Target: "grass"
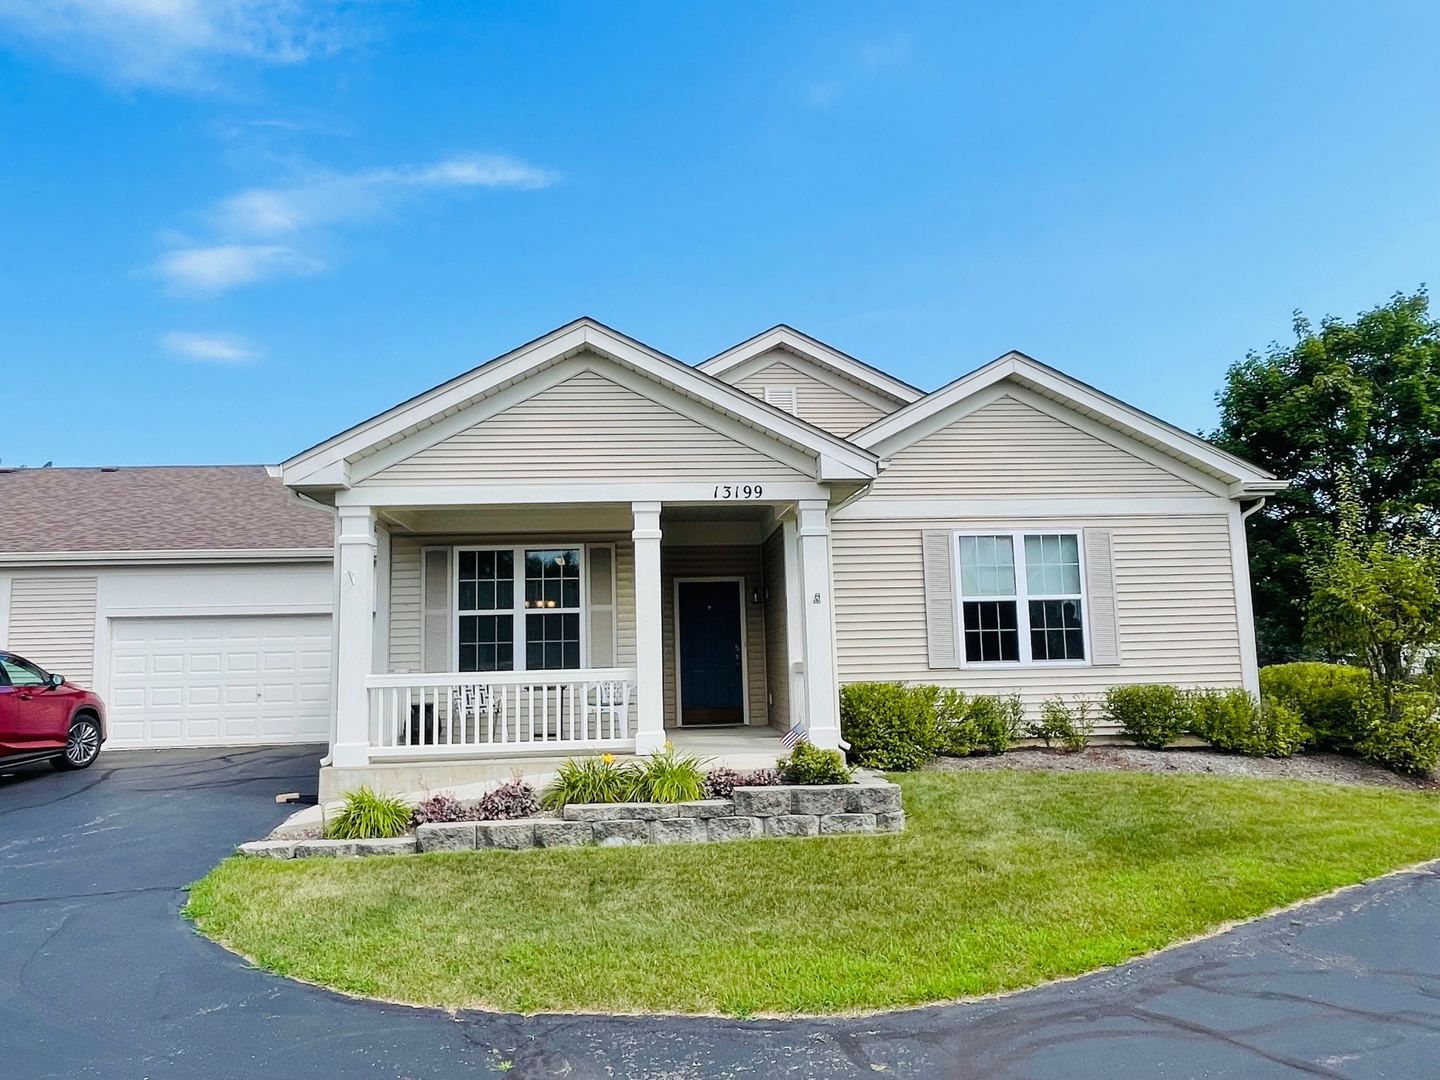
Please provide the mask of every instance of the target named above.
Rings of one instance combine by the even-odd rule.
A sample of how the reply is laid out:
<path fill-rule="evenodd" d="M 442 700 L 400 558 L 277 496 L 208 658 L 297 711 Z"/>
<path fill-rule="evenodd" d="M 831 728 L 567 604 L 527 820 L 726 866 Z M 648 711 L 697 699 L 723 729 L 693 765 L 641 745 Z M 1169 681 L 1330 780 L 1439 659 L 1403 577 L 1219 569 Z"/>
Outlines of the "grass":
<path fill-rule="evenodd" d="M 1440 855 L 1440 801 L 1426 793 L 1284 781 L 1104 773 L 1062 775 L 999 772 L 913 774 L 900 777 L 910 824 L 905 834 L 616 849 L 498 851 L 350 860 L 227 860 L 193 887 L 187 913 L 203 932 L 270 970 L 358 994 L 418 1004 L 515 1010 L 714 1012 L 735 1015 L 838 1012 L 897 1007 L 1010 990 L 1116 963 L 1285 904 Z"/>

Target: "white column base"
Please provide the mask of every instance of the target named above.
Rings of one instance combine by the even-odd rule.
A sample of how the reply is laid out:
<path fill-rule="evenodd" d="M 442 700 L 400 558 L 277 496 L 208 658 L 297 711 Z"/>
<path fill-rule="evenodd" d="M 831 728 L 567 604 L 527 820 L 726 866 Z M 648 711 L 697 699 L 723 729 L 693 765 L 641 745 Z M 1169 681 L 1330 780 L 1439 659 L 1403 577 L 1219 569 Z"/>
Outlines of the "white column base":
<path fill-rule="evenodd" d="M 337 743 L 332 746 L 328 764 L 337 767 L 364 767 L 370 764 L 369 747 L 368 743 Z"/>

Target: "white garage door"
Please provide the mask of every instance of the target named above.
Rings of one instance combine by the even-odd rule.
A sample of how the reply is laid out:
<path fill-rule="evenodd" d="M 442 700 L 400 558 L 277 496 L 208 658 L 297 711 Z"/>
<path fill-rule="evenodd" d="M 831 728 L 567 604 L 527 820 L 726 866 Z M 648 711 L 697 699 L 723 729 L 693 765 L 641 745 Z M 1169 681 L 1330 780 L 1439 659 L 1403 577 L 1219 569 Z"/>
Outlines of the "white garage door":
<path fill-rule="evenodd" d="M 108 748 L 325 742 L 329 734 L 331 641 L 329 615 L 248 617 L 114 619 L 111 624 L 111 669 Z"/>

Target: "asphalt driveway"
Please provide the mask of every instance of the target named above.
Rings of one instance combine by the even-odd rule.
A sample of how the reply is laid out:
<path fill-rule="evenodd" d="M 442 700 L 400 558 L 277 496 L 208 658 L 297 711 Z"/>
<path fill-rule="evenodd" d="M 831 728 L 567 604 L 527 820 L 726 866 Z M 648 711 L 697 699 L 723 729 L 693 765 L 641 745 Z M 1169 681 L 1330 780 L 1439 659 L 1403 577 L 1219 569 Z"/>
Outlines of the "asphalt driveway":
<path fill-rule="evenodd" d="M 792 1077 L 1127 1078 L 1440 1077 L 1440 873 L 1435 869 L 1385 879 L 1304 909 L 1108 972 L 996 1001 L 850 1020 L 789 1022 L 446 1014 L 352 1000 L 261 973 L 196 935 L 180 917 L 183 890 L 240 841 L 261 835 L 286 815 L 274 794 L 313 786 L 318 748 L 106 753 L 90 772 L 62 775 L 40 766 L 0 778 L 0 1079 L 66 1077 L 282 1080 L 339 1077 L 432 1080 L 477 1076 L 605 1078 Z"/>

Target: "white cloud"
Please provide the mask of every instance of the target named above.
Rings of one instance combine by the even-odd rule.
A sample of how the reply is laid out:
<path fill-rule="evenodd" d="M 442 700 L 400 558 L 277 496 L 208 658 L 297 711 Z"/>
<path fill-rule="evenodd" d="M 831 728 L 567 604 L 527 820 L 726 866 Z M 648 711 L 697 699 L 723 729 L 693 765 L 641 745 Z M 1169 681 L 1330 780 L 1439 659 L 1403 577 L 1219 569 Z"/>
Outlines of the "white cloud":
<path fill-rule="evenodd" d="M 231 232 L 262 237 L 278 236 L 312 227 L 367 220 L 381 215 L 397 203 L 425 191 L 468 187 L 534 189 L 549 186 L 558 179 L 557 174 L 504 155 L 466 155 L 415 168 L 381 168 L 349 174 L 319 172 L 288 186 L 252 188 L 222 201 L 219 208 L 220 224 Z"/>
<path fill-rule="evenodd" d="M 226 333 L 212 334 L 175 331 L 162 336 L 161 343 L 165 349 L 189 360 L 210 363 L 240 363 L 256 358 L 261 354 L 236 335 Z"/>
<path fill-rule="evenodd" d="M 313 274 L 325 269 L 324 261 L 304 251 L 326 243 L 327 229 L 374 220 L 427 193 L 464 188 L 535 189 L 556 183 L 559 174 L 504 155 L 463 155 L 418 167 L 380 168 L 350 173 L 317 170 L 288 185 L 252 188 L 221 200 L 208 215 L 215 237 L 207 244 L 176 236 L 153 269 L 177 291 L 215 293 L 278 277 Z"/>
<path fill-rule="evenodd" d="M 72 65 L 123 84 L 202 89 L 214 84 L 213 62 L 238 59 L 271 64 L 292 64 L 340 49 L 353 34 L 353 27 L 341 26 L 338 0 L 0 0 L 0 27 Z"/>
<path fill-rule="evenodd" d="M 156 271 L 173 287 L 182 291 L 207 293 L 223 291 L 276 277 L 312 274 L 324 268 L 322 263 L 287 246 L 256 244 L 221 244 L 212 246 L 179 248 L 164 253 L 156 265 Z"/>

